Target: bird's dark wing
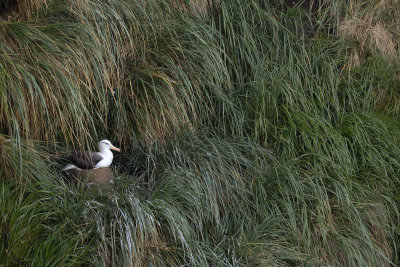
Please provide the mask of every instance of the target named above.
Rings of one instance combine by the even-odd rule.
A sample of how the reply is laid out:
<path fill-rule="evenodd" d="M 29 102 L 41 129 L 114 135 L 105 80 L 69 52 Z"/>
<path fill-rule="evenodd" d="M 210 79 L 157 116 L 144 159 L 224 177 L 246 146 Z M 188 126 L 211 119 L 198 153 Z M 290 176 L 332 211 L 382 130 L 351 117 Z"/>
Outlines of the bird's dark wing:
<path fill-rule="evenodd" d="M 82 169 L 90 169 L 94 168 L 97 163 L 103 159 L 102 155 L 100 153 L 96 152 L 91 152 L 87 151 L 85 152 L 79 151 L 73 153 L 68 156 L 69 161 L 73 164 Z"/>

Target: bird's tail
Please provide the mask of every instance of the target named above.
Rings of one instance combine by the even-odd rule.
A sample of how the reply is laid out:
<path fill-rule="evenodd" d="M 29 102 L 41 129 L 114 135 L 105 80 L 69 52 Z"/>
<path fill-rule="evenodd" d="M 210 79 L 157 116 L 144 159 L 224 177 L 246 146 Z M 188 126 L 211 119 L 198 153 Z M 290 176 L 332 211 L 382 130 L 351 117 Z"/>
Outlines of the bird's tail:
<path fill-rule="evenodd" d="M 74 169 L 78 169 L 78 167 L 72 164 L 69 164 L 65 166 L 61 171 L 64 171 Z"/>

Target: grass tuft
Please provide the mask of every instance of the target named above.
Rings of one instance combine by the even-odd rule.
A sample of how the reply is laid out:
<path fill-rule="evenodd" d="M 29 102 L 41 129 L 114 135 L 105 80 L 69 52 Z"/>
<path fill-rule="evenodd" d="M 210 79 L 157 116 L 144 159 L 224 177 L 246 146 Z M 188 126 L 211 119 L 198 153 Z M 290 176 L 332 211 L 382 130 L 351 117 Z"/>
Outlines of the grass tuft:
<path fill-rule="evenodd" d="M 286 1 L 231 0 L 227 1 L 80 0 L 76 1 L 14 1 L 19 17 L 0 14 L 0 176 L 0 265 L 179 266 L 291 266 L 316 265 L 339 266 L 390 266 L 399 264 L 400 226 L 399 222 L 400 146 L 398 60 L 396 2 L 387 0 L 367 5 L 357 1 L 304 2 L 294 5 Z M 107 137 L 124 152 L 114 160 L 115 185 L 107 190 L 89 186 L 60 172 L 59 156 L 73 149 L 92 149 L 97 141 Z"/>

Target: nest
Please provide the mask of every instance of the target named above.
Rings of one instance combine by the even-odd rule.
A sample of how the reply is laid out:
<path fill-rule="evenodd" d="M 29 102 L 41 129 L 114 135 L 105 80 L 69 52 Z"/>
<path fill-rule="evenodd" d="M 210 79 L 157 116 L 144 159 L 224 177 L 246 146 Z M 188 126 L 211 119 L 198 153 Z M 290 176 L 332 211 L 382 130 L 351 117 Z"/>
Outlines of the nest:
<path fill-rule="evenodd" d="M 106 167 L 104 168 L 93 169 L 87 170 L 82 170 L 76 171 L 75 176 L 78 180 L 84 181 L 88 183 L 89 184 L 93 184 L 99 186 L 108 186 L 112 184 L 114 176 L 112 171 L 110 168 Z"/>

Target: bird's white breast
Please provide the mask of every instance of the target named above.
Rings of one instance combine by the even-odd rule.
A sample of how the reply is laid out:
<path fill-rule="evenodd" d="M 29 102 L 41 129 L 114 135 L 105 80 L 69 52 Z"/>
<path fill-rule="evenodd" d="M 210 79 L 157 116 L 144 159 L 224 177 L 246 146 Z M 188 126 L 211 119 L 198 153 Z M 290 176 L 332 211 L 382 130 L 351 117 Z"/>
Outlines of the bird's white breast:
<path fill-rule="evenodd" d="M 113 160 L 113 153 L 110 150 L 101 152 L 100 153 L 102 156 L 104 158 L 95 165 L 95 169 L 105 167 L 109 167 L 111 164 Z"/>

